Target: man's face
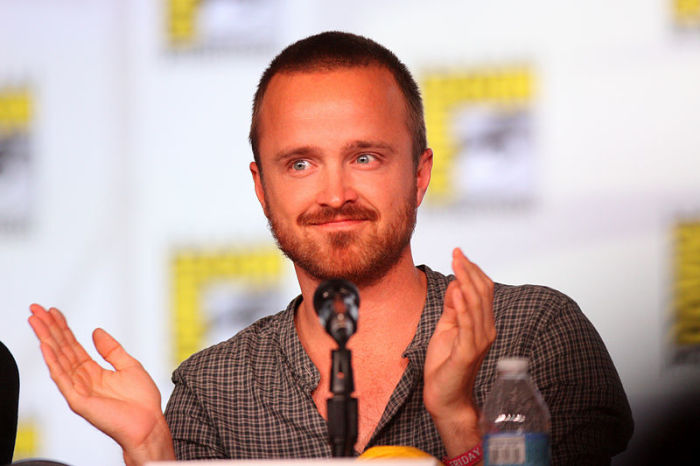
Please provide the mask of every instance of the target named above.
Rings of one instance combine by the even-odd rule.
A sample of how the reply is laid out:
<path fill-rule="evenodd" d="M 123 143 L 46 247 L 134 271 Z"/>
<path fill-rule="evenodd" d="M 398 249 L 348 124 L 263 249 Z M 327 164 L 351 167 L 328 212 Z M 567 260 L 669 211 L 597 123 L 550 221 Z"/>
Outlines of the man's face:
<path fill-rule="evenodd" d="M 408 246 L 415 222 L 417 206 L 421 201 L 430 177 L 430 152 L 426 151 L 416 172 L 412 160 L 412 140 L 406 124 L 407 118 L 403 96 L 388 69 L 372 66 L 339 69 L 331 71 L 284 73 L 273 76 L 265 93 L 259 117 L 259 150 L 261 167 L 251 164 L 258 196 L 280 248 L 298 266 L 315 279 L 346 278 L 361 286 L 371 284 L 383 276 L 405 254 L 411 253 Z"/>

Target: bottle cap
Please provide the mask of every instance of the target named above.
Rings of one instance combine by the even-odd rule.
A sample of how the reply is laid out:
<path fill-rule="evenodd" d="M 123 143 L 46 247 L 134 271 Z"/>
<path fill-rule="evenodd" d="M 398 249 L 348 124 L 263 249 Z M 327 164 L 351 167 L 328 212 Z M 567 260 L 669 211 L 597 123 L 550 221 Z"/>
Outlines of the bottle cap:
<path fill-rule="evenodd" d="M 509 358 L 502 358 L 498 360 L 497 365 L 497 371 L 501 372 L 510 373 L 527 373 L 528 369 L 528 359 L 521 357 L 511 357 Z"/>

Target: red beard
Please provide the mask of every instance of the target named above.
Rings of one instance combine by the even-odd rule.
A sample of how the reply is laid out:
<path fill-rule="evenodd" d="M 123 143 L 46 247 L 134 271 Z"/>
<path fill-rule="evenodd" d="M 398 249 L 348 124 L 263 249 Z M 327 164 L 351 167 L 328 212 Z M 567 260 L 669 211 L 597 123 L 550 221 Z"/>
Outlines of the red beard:
<path fill-rule="evenodd" d="M 416 205 L 414 197 L 409 197 L 384 225 L 379 224 L 380 215 L 376 210 L 354 203 L 347 203 L 338 209 L 326 206 L 300 214 L 295 221 L 302 229 L 325 223 L 340 218 L 347 220 L 361 220 L 373 223 L 362 230 L 372 229 L 372 231 L 350 231 L 326 232 L 322 241 L 314 241 L 304 236 L 295 236 L 292 230 L 281 223 L 271 207 L 266 213 L 270 228 L 280 248 L 287 257 L 313 277 L 319 280 L 338 278 L 347 279 L 361 287 L 375 283 L 385 275 L 398 261 L 410 241 L 416 222 Z"/>

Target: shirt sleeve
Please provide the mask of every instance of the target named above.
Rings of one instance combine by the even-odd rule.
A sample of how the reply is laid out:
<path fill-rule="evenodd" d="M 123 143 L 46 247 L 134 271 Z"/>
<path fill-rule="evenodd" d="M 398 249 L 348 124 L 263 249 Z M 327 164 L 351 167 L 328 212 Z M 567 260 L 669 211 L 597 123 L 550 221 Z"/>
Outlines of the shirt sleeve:
<path fill-rule="evenodd" d="M 173 374 L 172 379 L 175 386 L 165 410 L 165 417 L 171 432 L 176 458 L 180 460 L 207 459 L 222 459 L 226 458 L 219 435 L 212 421 L 196 395 L 195 391 L 188 385 L 182 369 L 177 369 Z"/>
<path fill-rule="evenodd" d="M 562 301 L 558 310 L 551 314 L 551 319 L 544 327 L 541 335 L 535 341 L 531 357 L 532 364 L 531 373 L 548 405 L 551 414 L 552 452 L 552 465 L 595 465 L 610 464 L 611 457 L 625 449 L 633 431 L 633 422 L 629 405 L 617 372 L 601 338 L 593 326 L 570 298 L 560 294 Z"/>

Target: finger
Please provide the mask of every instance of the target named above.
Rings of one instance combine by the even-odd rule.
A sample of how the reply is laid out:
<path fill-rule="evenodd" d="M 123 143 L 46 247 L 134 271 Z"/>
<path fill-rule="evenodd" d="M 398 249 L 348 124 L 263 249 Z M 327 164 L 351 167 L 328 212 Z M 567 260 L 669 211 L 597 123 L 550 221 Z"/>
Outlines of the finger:
<path fill-rule="evenodd" d="M 486 297 L 491 295 L 490 287 L 491 281 L 487 275 L 481 270 L 479 266 L 467 258 L 465 254 L 459 248 L 455 248 L 453 256 L 453 267 L 457 266 L 461 268 L 469 279 L 482 301 Z"/>
<path fill-rule="evenodd" d="M 41 319 L 41 318 L 33 314 L 33 315 L 28 318 L 28 321 L 32 329 L 39 340 L 48 339 L 50 338 L 50 333 L 45 325 Z"/>
<path fill-rule="evenodd" d="M 79 365 L 72 364 L 66 355 L 63 347 L 58 346 L 50 329 L 49 325 L 57 325 L 56 315 L 50 316 L 48 311 L 38 305 L 31 305 L 30 309 L 33 315 L 29 319 L 30 325 L 39 339 L 41 352 L 51 377 L 72 409 L 77 412 L 83 396 L 90 394 L 91 388 L 90 373 L 100 367 L 89 358 Z M 65 325 L 65 320 L 56 309 L 60 317 L 61 322 Z"/>
<path fill-rule="evenodd" d="M 484 297 L 480 288 L 470 273 L 469 269 L 472 265 L 460 250 L 456 248 L 453 253 L 452 267 L 458 282 L 460 290 L 466 302 L 466 308 L 471 315 L 474 322 L 474 331 L 479 332 L 484 332 L 483 319 L 483 315 Z"/>
<path fill-rule="evenodd" d="M 32 315 L 28 320 L 30 325 L 40 342 L 40 345 L 50 347 L 55 360 L 57 364 L 60 364 L 65 371 L 70 371 L 71 365 L 67 358 L 63 357 L 62 353 L 46 323 L 42 318 L 37 315 Z"/>
<path fill-rule="evenodd" d="M 120 370 L 140 364 L 137 360 L 130 356 L 117 341 L 108 333 L 104 330 L 99 328 L 93 332 L 93 341 L 97 350 L 103 358 L 113 366 L 116 370 Z"/>
<path fill-rule="evenodd" d="M 495 339 L 496 332 L 495 327 L 495 318 L 493 310 L 494 294 L 494 283 L 483 271 L 478 265 L 470 261 L 471 267 L 470 269 L 475 280 L 477 280 L 481 283 L 484 294 L 483 305 L 483 323 L 486 334 L 488 335 L 491 342 Z"/>
<path fill-rule="evenodd" d="M 32 316 L 41 321 L 45 324 L 47 331 L 49 326 L 53 324 L 53 320 L 46 309 L 42 306 L 37 304 L 30 305 L 30 309 Z"/>
<path fill-rule="evenodd" d="M 481 277 L 487 288 L 487 297 L 485 301 L 489 305 L 484 307 L 484 324 L 491 337 L 491 342 L 495 337 L 496 332 L 495 327 L 494 302 L 494 291 L 495 287 L 494 283 L 479 267 L 474 264 L 477 272 Z"/>
<path fill-rule="evenodd" d="M 65 317 L 60 310 L 52 307 L 51 311 L 56 322 L 62 333 L 65 342 L 74 356 L 74 361 L 76 364 L 80 364 L 85 361 L 92 359 L 82 345 L 78 342 L 69 326 L 68 325 Z"/>
<path fill-rule="evenodd" d="M 48 309 L 48 317 L 47 322 L 49 323 L 48 327 L 57 342 L 61 345 L 65 344 L 65 336 L 61 325 L 61 321 L 59 317 L 58 311 L 56 308 L 52 307 Z"/>
<path fill-rule="evenodd" d="M 462 267 L 469 279 L 479 297 L 479 304 L 478 313 L 475 317 L 477 328 L 480 328 L 484 335 L 491 342 L 495 336 L 495 331 L 493 311 L 493 291 L 494 285 L 490 278 L 483 272 L 479 266 L 468 259 L 459 248 L 455 249 L 454 260 L 457 263 L 452 267 Z"/>
<path fill-rule="evenodd" d="M 463 361 L 467 361 L 473 352 L 475 343 L 474 326 L 475 323 L 471 312 L 469 312 L 466 301 L 459 286 L 453 288 L 454 304 L 458 329 L 457 336 L 457 347 L 459 351 L 458 357 Z"/>
<path fill-rule="evenodd" d="M 55 308 L 51 308 L 47 311 L 40 305 L 34 304 L 29 307 L 33 315 L 29 318 L 29 322 L 41 342 L 50 346 L 58 364 L 60 364 L 66 373 L 73 376 L 80 367 L 89 367 L 85 363 L 92 360 L 82 346 L 78 343 L 69 327 L 67 325 L 65 318 L 59 310 Z"/>
<path fill-rule="evenodd" d="M 57 346 L 56 350 L 70 363 L 73 372 L 82 364 L 86 361 L 91 359 L 87 354 L 82 346 L 78 342 L 68 326 L 64 316 L 57 308 L 51 307 L 48 311 L 50 325 L 48 327 L 52 334 L 56 342 Z"/>
<path fill-rule="evenodd" d="M 33 315 L 36 315 L 37 313 L 46 312 L 46 311 L 43 306 L 40 305 L 36 303 L 32 303 L 29 307 L 29 308 Z"/>
<path fill-rule="evenodd" d="M 485 301 L 492 305 L 494 289 L 494 283 L 483 271 L 478 265 L 467 258 L 461 250 L 458 251 L 460 255 L 464 257 L 468 264 L 467 270 L 474 283 L 483 295 L 489 299 Z"/>
<path fill-rule="evenodd" d="M 40 348 L 42 355 L 47 366 L 52 379 L 57 386 L 59 390 L 66 400 L 73 410 L 80 396 L 75 387 L 74 382 L 69 373 L 65 371 L 60 363 L 58 357 L 51 346 L 42 342 Z"/>
<path fill-rule="evenodd" d="M 35 317 L 41 320 L 48 332 L 48 336 L 54 343 L 54 350 L 58 349 L 64 342 L 65 338 L 57 320 L 55 316 L 57 310 L 54 308 L 50 308 L 46 311 L 43 307 L 36 305 L 29 306 Z"/>
<path fill-rule="evenodd" d="M 457 325 L 457 318 L 455 309 L 456 301 L 454 291 L 459 286 L 457 281 L 451 281 L 448 285 L 445 293 L 444 304 L 444 309 L 440 319 L 440 321 L 444 321 L 451 324 Z"/>
<path fill-rule="evenodd" d="M 436 325 L 434 333 L 454 332 L 453 339 L 459 336 L 459 324 L 457 315 L 456 304 L 455 293 L 458 289 L 458 285 L 456 281 L 451 281 L 446 289 L 443 308 L 443 311 Z M 461 299 L 461 295 L 458 295 Z"/>
<path fill-rule="evenodd" d="M 32 304 L 30 307 L 31 315 L 28 320 L 35 334 L 40 341 L 44 341 L 48 343 L 53 340 L 52 334 L 49 330 L 49 325 L 51 325 L 51 319 L 46 310 L 41 306 L 37 304 Z"/>

